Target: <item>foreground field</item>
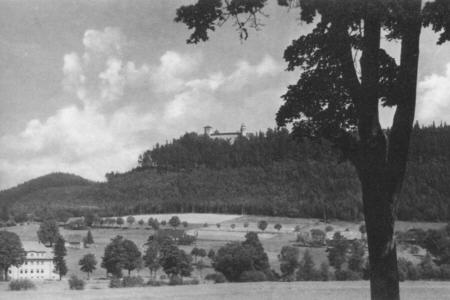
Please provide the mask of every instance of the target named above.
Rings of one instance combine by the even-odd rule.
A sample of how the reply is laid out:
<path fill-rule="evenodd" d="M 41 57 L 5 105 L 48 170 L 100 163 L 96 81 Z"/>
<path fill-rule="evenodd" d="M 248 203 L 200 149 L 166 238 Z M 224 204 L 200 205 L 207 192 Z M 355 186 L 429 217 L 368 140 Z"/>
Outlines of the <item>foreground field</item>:
<path fill-rule="evenodd" d="M 156 287 L 109 289 L 101 289 L 97 286 L 92 286 L 83 291 L 72 291 L 68 289 L 66 281 L 62 281 L 40 286 L 34 291 L 19 292 L 5 291 L 5 283 L 0 283 L 0 299 L 19 300 L 33 300 L 37 299 L 64 300 L 72 299 L 81 300 L 96 300 L 127 299 L 139 300 L 158 299 L 173 299 L 184 300 L 188 299 L 203 300 L 241 299 L 250 300 L 295 300 L 303 299 L 308 300 L 352 300 L 369 299 L 369 285 L 367 281 L 341 282 L 292 282 L 288 283 L 276 282 L 220 284 L 214 284 L 191 286 Z M 443 282 L 406 282 L 401 284 L 401 293 L 402 299 L 414 300 L 443 299 L 450 299 L 450 284 Z"/>

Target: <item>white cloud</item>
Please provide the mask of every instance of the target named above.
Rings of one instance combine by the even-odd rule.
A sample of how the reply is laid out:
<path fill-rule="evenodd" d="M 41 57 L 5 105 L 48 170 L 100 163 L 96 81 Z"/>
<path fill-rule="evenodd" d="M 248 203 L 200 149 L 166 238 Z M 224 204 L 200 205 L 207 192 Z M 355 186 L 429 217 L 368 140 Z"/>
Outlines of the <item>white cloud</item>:
<path fill-rule="evenodd" d="M 416 118 L 420 123 L 429 124 L 433 121 L 439 122 L 444 121 L 449 122 L 450 120 L 450 63 L 447 63 L 445 73 L 441 75 L 435 74 L 426 77 L 418 83 L 418 98 Z"/>
<path fill-rule="evenodd" d="M 75 173 L 94 180 L 102 180 L 106 172 L 128 170 L 136 165 L 139 154 L 158 142 L 177 137 L 187 131 L 199 131 L 207 122 L 219 128 L 236 130 L 244 120 L 253 128 L 272 119 L 280 100 L 278 92 L 268 91 L 266 86 L 249 96 L 252 88 L 242 89 L 281 71 L 281 67 L 268 55 L 255 65 L 244 61 L 237 62 L 234 70 L 225 75 L 221 70 L 212 70 L 207 76 L 197 76 L 203 64 L 201 53 L 185 54 L 167 50 L 161 57 L 158 65 L 142 64 L 138 66 L 135 62 L 123 59 L 127 40 L 118 29 L 106 28 L 102 31 L 88 30 L 83 37 L 84 53 L 70 52 L 63 57 L 63 76 L 62 84 L 65 95 L 79 100 L 78 103 L 62 108 L 44 120 L 33 119 L 29 121 L 21 132 L 0 137 L 0 186 L 5 187 L 51 172 L 59 171 Z M 133 99 L 137 90 L 144 91 L 145 102 Z M 265 98 L 272 99 L 263 105 L 259 102 Z"/>
<path fill-rule="evenodd" d="M 266 55 L 260 63 L 256 65 L 252 65 L 245 61 L 241 61 L 237 63 L 235 71 L 227 77 L 225 85 L 225 89 L 230 90 L 234 90 L 243 88 L 246 85 L 255 80 L 267 75 L 274 75 L 279 74 L 282 70 L 281 65 L 277 64 L 272 57 Z"/>
<path fill-rule="evenodd" d="M 165 92 L 165 93 L 178 91 L 183 87 L 186 81 L 185 76 L 186 76 L 193 72 L 200 62 L 201 57 L 198 55 L 183 55 L 173 51 L 168 51 L 162 55 L 160 59 L 160 65 L 152 72 L 151 79 L 157 92 Z"/>
<path fill-rule="evenodd" d="M 123 51 L 127 43 L 126 39 L 119 29 L 107 27 L 103 31 L 93 30 L 87 30 L 84 35 L 83 39 L 84 51 L 82 55 L 75 53 L 66 54 L 64 57 L 63 74 L 64 74 L 63 85 L 65 90 L 76 95 L 77 98 L 86 106 L 100 106 L 106 103 L 110 103 L 121 99 L 127 86 L 135 87 L 148 84 L 149 72 L 149 67 L 145 64 L 137 68 L 135 63 L 131 61 L 123 62 Z"/>

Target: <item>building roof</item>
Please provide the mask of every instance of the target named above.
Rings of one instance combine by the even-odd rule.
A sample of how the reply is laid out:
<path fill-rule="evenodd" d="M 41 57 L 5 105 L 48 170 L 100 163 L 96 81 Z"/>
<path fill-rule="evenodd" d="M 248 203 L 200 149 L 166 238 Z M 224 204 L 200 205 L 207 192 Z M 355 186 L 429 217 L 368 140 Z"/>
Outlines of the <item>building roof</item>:
<path fill-rule="evenodd" d="M 72 222 L 84 222 L 84 217 L 71 217 L 67 219 L 66 224 L 68 224 Z"/>
<path fill-rule="evenodd" d="M 24 249 L 27 253 L 27 259 L 52 259 L 53 257 L 52 252 L 53 254 L 53 249 L 48 247 L 45 247 L 45 245 L 41 243 L 33 241 L 23 241 L 22 244 Z M 35 252 L 41 254 L 39 255 L 34 257 Z"/>
<path fill-rule="evenodd" d="M 66 242 L 71 243 L 81 243 L 83 239 L 81 235 L 77 234 L 70 234 L 72 235 L 68 235 L 66 239 Z"/>

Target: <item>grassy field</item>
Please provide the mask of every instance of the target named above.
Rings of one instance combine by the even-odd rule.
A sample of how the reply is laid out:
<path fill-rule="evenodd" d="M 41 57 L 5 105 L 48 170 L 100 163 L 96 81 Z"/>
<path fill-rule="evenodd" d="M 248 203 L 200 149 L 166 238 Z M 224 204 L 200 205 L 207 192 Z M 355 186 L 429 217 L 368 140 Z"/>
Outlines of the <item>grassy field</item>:
<path fill-rule="evenodd" d="M 258 231 L 257 226 L 258 221 L 265 220 L 270 224 L 264 233 L 259 233 L 260 239 L 269 258 L 269 262 L 275 270 L 279 269 L 278 255 L 282 247 L 293 243 L 296 239 L 296 233 L 292 231 L 298 224 L 305 232 L 315 227 L 324 230 L 326 226 L 331 225 L 335 231 L 353 230 L 357 231 L 360 224 L 356 223 L 337 221 L 326 224 L 316 219 L 288 218 L 276 217 L 228 215 L 205 214 L 174 214 L 179 216 L 182 221 L 186 221 L 190 224 L 186 230 L 191 234 L 198 234 L 198 239 L 195 246 L 208 250 L 212 249 L 216 251 L 227 242 L 243 240 L 247 231 Z M 106 278 L 105 270 L 100 267 L 101 258 L 105 247 L 114 236 L 121 235 L 133 241 L 144 251 L 144 244 L 153 231 L 146 226 L 135 225 L 130 228 L 95 228 L 91 230 L 96 244 L 84 249 L 76 249 L 68 248 L 68 253 L 66 259 L 69 273 L 84 277 L 87 276 L 79 270 L 78 262 L 82 256 L 88 253 L 93 253 L 98 261 L 97 269 L 93 273 L 93 278 Z M 17 233 L 23 241 L 37 241 L 38 224 L 22 225 L 6 229 Z M 427 229 L 442 227 L 444 223 L 429 223 L 397 222 L 397 230 L 404 230 L 415 227 Z M 325 248 L 313 248 L 299 247 L 301 256 L 306 250 L 310 251 L 317 266 L 327 259 Z M 173 214 L 164 214 L 160 215 L 135 215 L 136 221 L 142 219 L 146 220 L 150 217 L 168 221 Z M 71 234 L 79 234 L 83 236 L 87 234 L 87 230 L 66 230 L 61 227 L 61 234 L 66 237 Z M 195 271 L 193 276 L 200 277 L 212 272 L 212 268 L 206 268 L 201 275 Z M 147 268 L 132 273 L 147 277 L 148 273 Z M 278 232 L 273 226 L 279 222 L 283 228 Z M 399 249 L 399 256 L 405 256 L 409 259 L 414 261 L 414 257 L 409 257 Z M 190 252 L 193 246 L 181 246 L 185 251 Z M 249 223 L 248 228 L 244 227 L 244 223 Z M 220 228 L 216 227 L 217 222 L 221 224 Z M 235 224 L 235 229 L 231 228 L 231 224 Z M 207 257 L 204 261 L 209 264 Z M 207 227 L 202 226 L 207 223 Z"/>
<path fill-rule="evenodd" d="M 62 282 L 48 282 L 39 284 L 36 290 L 20 292 L 6 291 L 6 283 L 0 283 L 0 299 L 17 300 L 33 300 L 37 299 L 54 300 L 118 300 L 126 299 L 141 300 L 158 299 L 185 300 L 189 299 L 202 300 L 235 300 L 239 299 L 252 300 L 297 300 L 301 299 L 310 300 L 354 300 L 369 299 L 369 285 L 367 281 L 341 282 L 274 282 L 219 284 L 209 284 L 192 286 L 176 286 L 110 289 L 104 289 L 100 283 L 96 282 L 89 283 L 84 291 L 69 291 L 67 282 L 63 280 Z M 450 284 L 443 282 L 420 282 L 407 282 L 401 283 L 401 293 L 402 299 L 415 300 L 424 300 L 433 299 L 440 300 L 450 299 Z"/>

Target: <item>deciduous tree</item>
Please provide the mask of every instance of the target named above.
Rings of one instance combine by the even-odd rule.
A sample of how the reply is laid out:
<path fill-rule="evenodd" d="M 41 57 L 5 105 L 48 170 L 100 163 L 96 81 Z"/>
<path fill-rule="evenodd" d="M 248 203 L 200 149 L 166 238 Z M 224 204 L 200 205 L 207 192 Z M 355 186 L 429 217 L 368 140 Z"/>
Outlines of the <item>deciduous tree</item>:
<path fill-rule="evenodd" d="M 300 19 L 315 26 L 312 32 L 295 39 L 285 51 L 284 57 L 288 63 L 288 70 L 302 69 L 299 81 L 289 87 L 283 98 L 285 102 L 277 113 L 277 122 L 280 127 L 291 122 L 295 135 L 326 138 L 341 149 L 344 159 L 349 159 L 355 167 L 361 184 L 369 250 L 371 293 L 371 299 L 399 299 L 396 246 L 393 238 L 396 201 L 400 193 L 405 173 L 415 109 L 420 36 L 422 25 L 431 26 L 433 30 L 441 33 L 438 41 L 439 45 L 450 39 L 450 7 L 447 0 L 428 1 L 422 8 L 421 0 L 339 0 L 324 1 L 302 0 L 279 0 L 278 5 L 301 8 Z M 192 32 L 187 42 L 194 43 L 208 40 L 208 34 L 229 19 L 233 19 L 242 40 L 248 38 L 248 27 L 259 27 L 263 8 L 267 4 L 267 0 L 245 1 L 199 0 L 196 4 L 179 7 L 175 21 L 185 23 Z M 395 108 L 392 127 L 387 134 L 381 127 L 379 117 L 379 104 Z M 387 40 L 400 40 L 400 52 L 399 65 L 381 46 L 381 34 L 386 34 Z"/>
<path fill-rule="evenodd" d="M 17 234 L 12 232 L 2 230 L 0 233 L 0 268 L 4 273 L 4 280 L 7 280 L 8 276 L 8 271 L 11 266 L 19 267 L 25 260 L 26 254 L 22 246 L 21 240 Z"/>
<path fill-rule="evenodd" d="M 97 261 L 94 254 L 93 254 L 90 253 L 85 255 L 79 260 L 80 270 L 87 273 L 88 279 L 90 278 L 90 274 L 96 269 Z"/>
<path fill-rule="evenodd" d="M 59 227 L 54 219 L 49 219 L 51 220 L 45 220 L 41 223 L 37 233 L 39 241 L 45 245 L 48 245 L 53 248 L 53 244 L 56 242 L 60 235 L 59 231 Z"/>

